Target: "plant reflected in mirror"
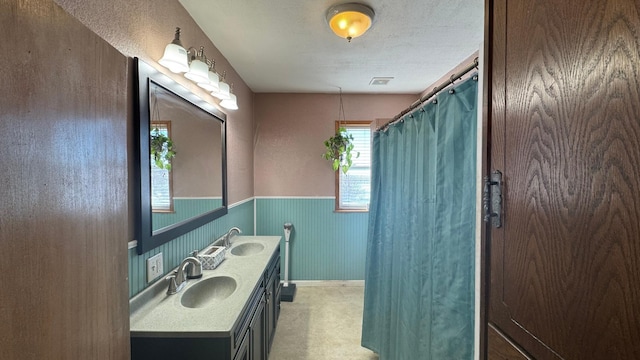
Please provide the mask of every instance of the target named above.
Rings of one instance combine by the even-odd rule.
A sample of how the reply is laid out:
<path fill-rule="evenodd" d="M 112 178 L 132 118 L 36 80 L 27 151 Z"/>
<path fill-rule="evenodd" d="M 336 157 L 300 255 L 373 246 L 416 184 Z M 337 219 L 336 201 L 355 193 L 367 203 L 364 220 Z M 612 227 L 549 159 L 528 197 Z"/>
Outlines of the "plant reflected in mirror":
<path fill-rule="evenodd" d="M 176 155 L 175 147 L 168 133 L 168 126 L 164 126 L 161 131 L 157 123 L 152 123 L 156 127 L 151 131 L 150 138 L 150 149 L 152 157 L 156 167 L 169 171 L 171 171 L 171 161 Z"/>

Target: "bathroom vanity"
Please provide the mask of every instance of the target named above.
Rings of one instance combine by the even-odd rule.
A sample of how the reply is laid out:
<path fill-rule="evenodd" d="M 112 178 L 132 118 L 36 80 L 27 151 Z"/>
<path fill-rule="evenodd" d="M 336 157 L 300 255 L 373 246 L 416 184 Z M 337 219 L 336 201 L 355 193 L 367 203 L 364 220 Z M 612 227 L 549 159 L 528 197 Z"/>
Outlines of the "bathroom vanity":
<path fill-rule="evenodd" d="M 234 237 L 225 259 L 215 270 L 203 270 L 203 278 L 190 280 L 183 289 L 175 295 L 166 295 L 168 281 L 161 280 L 130 300 L 131 359 L 197 359 L 252 360 L 267 359 L 275 331 L 280 309 L 280 236 L 240 236 Z"/>

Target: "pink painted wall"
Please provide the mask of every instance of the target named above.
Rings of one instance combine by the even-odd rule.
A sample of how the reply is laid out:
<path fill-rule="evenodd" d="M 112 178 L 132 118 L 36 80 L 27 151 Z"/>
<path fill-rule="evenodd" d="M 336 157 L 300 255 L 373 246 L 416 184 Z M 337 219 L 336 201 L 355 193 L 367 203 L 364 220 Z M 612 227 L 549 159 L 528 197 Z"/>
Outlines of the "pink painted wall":
<path fill-rule="evenodd" d="M 329 162 L 321 158 L 324 148 L 323 142 L 335 132 L 334 125 L 338 117 L 339 96 L 335 94 L 260 94 L 254 94 L 254 112 L 256 116 L 254 167 L 255 196 L 335 196 L 334 173 Z M 380 125 L 403 110 L 419 97 L 415 95 L 342 95 L 346 120 L 368 120 L 377 121 Z"/>
<path fill-rule="evenodd" d="M 173 197 L 222 197 L 222 186 L 221 175 L 222 171 L 221 152 L 221 124 L 207 116 L 197 117 L 186 117 L 184 109 L 167 109 L 160 107 L 161 119 L 171 121 L 171 136 L 175 146 L 177 154 L 172 163 Z"/>

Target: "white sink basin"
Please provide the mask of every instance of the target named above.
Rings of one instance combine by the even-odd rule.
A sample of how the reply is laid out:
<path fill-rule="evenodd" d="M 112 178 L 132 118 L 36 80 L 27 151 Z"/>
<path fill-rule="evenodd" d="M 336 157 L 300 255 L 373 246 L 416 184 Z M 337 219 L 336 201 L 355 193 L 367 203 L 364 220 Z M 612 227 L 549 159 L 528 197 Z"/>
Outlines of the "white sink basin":
<path fill-rule="evenodd" d="M 267 267 L 274 252 L 280 245 L 281 236 L 235 236 L 232 240 L 232 247 L 226 251 L 226 259 L 214 270 L 203 270 L 203 278 L 189 280 L 184 289 L 174 295 L 167 295 L 168 281 L 158 280 L 129 301 L 130 315 L 130 333 L 132 337 L 183 337 L 187 334 L 206 334 L 206 336 L 223 337 L 228 336 L 236 327 L 239 316 L 243 313 L 245 305 L 256 287 L 263 280 L 263 271 Z M 232 255 L 230 249 L 237 248 L 236 252 L 252 256 Z M 238 246 L 253 243 L 242 248 Z"/>
<path fill-rule="evenodd" d="M 245 256 L 257 254 L 264 250 L 264 246 L 262 243 L 250 242 L 242 243 L 235 246 L 230 251 L 232 255 L 239 256 Z"/>
<path fill-rule="evenodd" d="M 200 308 L 225 299 L 232 295 L 235 291 L 237 287 L 237 283 L 234 278 L 226 276 L 216 276 L 201 280 L 189 288 L 185 290 L 181 298 L 181 304 L 186 307 L 191 308 Z"/>

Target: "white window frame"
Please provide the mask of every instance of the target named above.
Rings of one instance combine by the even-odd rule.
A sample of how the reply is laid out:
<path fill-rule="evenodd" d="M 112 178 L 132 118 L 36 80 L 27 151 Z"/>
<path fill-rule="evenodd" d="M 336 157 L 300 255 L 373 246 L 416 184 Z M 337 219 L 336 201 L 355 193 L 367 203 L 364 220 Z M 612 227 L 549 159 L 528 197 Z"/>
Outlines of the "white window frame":
<path fill-rule="evenodd" d="M 151 157 L 150 164 L 152 174 L 151 178 L 156 180 L 160 179 L 167 180 L 162 182 L 161 186 L 168 188 L 168 191 L 164 194 L 168 195 L 168 199 L 166 198 L 160 199 L 162 205 L 158 205 L 158 201 L 154 201 L 154 199 L 158 199 L 158 195 L 154 193 L 154 183 L 152 183 L 150 187 L 151 195 L 150 193 L 151 198 L 152 212 L 157 213 L 173 213 L 174 211 L 173 191 L 172 186 L 173 185 L 172 172 L 165 169 L 160 169 L 155 165 L 155 161 Z M 160 132 L 165 134 L 167 137 L 171 138 L 171 121 L 152 121 L 150 124 L 150 131 L 153 132 L 157 127 Z"/>
<path fill-rule="evenodd" d="M 353 162 L 352 167 L 348 170 L 346 174 L 339 168 L 335 173 L 335 192 L 336 196 L 335 203 L 335 212 L 368 212 L 370 200 L 371 172 L 371 148 L 372 126 L 372 121 L 356 121 L 352 120 L 348 121 L 343 120 L 335 122 L 336 133 L 340 127 L 345 127 L 349 133 L 349 129 L 367 129 L 369 133 L 368 149 L 359 148 L 357 144 L 353 151 Z M 346 204 L 347 200 L 343 199 L 345 194 L 341 186 L 343 180 L 347 181 L 350 172 L 352 173 L 361 172 L 368 172 L 367 184 L 368 190 L 366 203 Z M 359 158 L 355 159 L 355 152 L 359 152 L 361 153 Z"/>

